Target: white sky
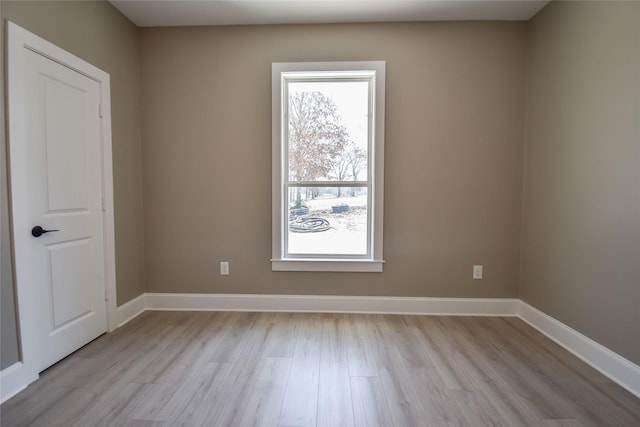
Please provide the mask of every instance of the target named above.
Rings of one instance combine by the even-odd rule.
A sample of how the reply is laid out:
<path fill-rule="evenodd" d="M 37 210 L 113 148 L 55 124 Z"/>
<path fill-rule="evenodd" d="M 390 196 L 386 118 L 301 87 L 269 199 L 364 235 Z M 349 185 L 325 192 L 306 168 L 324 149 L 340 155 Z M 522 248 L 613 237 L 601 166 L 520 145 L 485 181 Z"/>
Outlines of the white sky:
<path fill-rule="evenodd" d="M 364 81 L 340 81 L 336 82 L 289 82 L 289 93 L 314 92 L 320 92 L 333 100 L 336 106 L 350 137 L 357 145 L 366 150 L 367 146 L 368 82 Z"/>

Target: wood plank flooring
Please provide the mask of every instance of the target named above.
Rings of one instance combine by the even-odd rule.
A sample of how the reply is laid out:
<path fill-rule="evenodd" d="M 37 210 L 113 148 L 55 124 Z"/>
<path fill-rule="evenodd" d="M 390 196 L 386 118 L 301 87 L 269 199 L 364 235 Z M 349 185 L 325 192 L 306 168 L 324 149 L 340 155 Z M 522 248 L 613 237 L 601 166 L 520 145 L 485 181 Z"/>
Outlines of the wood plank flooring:
<path fill-rule="evenodd" d="M 40 379 L 0 407 L 0 425 L 9 427 L 20 426 L 355 426 L 640 426 L 640 400 L 615 384 L 516 318 L 416 316 L 292 313 L 202 312 L 146 312 L 115 332 L 103 336 L 42 373 Z"/>

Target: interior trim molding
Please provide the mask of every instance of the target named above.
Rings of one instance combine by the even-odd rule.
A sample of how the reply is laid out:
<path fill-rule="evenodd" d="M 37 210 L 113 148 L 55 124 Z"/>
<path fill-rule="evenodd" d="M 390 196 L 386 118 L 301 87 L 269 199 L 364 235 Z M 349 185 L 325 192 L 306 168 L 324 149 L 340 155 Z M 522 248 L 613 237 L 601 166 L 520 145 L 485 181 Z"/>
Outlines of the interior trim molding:
<path fill-rule="evenodd" d="M 318 312 L 337 313 L 405 314 L 480 316 L 517 316 L 519 299 L 454 298 L 389 297 L 381 296 L 338 296 L 316 295 L 269 295 L 247 294 L 194 294 L 146 293 L 147 310 L 238 311 Z"/>
<path fill-rule="evenodd" d="M 34 53 L 64 66 L 95 81 L 99 87 L 100 105 L 102 109 L 101 123 L 99 130 L 101 141 L 100 156 L 103 209 L 101 223 L 103 234 L 103 251 L 105 300 L 99 304 L 105 304 L 105 317 L 104 332 L 115 329 L 116 296 L 115 241 L 114 218 L 112 150 L 110 84 L 109 74 L 78 57 L 12 22 L 6 21 L 6 50 L 7 118 L 9 155 L 7 159 L 10 172 L 10 198 L 12 227 L 13 233 L 12 250 L 14 255 L 15 299 L 19 329 L 19 344 L 21 352 L 21 362 L 2 371 L 2 383 L 0 399 L 5 400 L 5 381 L 8 394 L 13 386 L 24 387 L 38 378 L 41 367 L 36 307 L 33 301 L 38 290 L 34 283 L 30 236 L 22 232 L 31 228 L 28 203 L 24 195 L 29 193 L 27 166 L 31 160 L 25 143 L 27 126 L 24 106 L 27 101 L 25 87 L 29 55 Z M 14 383 L 14 375 L 21 380 Z M 14 370 L 21 374 L 13 374 Z"/>
<path fill-rule="evenodd" d="M 117 328 L 119 328 L 147 310 L 146 299 L 146 295 L 144 293 L 140 295 L 117 307 L 116 312 L 116 322 Z"/>
<path fill-rule="evenodd" d="M 520 299 L 518 316 L 528 324 L 607 377 L 636 396 L 640 398 L 640 367 L 611 350 L 525 302 Z"/>
<path fill-rule="evenodd" d="M 24 363 L 19 361 L 1 371 L 0 372 L 0 404 L 3 403 L 23 390 L 30 384 L 38 378 L 38 375 L 33 376 L 30 370 L 26 369 Z"/>
<path fill-rule="evenodd" d="M 519 299 L 499 298 L 492 299 L 478 298 L 426 298 L 404 297 L 361 296 L 292 295 L 145 293 L 116 308 L 117 327 L 122 326 L 147 310 L 160 311 L 249 311 L 350 313 L 471 316 L 518 317 L 634 395 L 640 398 L 640 367 L 611 350 Z M 37 379 L 37 374 L 33 379 L 20 361 L 0 372 L 1 393 L 0 402 L 6 401 Z"/>

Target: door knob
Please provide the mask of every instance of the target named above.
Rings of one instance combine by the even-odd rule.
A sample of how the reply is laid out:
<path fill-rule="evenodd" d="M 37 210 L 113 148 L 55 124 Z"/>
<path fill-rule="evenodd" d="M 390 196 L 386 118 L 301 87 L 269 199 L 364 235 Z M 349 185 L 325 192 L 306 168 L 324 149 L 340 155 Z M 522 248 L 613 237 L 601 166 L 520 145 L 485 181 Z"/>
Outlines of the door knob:
<path fill-rule="evenodd" d="M 31 231 L 32 236 L 36 237 L 40 237 L 42 235 L 51 232 L 55 232 L 60 230 L 48 230 L 44 229 L 40 226 L 34 226 Z"/>

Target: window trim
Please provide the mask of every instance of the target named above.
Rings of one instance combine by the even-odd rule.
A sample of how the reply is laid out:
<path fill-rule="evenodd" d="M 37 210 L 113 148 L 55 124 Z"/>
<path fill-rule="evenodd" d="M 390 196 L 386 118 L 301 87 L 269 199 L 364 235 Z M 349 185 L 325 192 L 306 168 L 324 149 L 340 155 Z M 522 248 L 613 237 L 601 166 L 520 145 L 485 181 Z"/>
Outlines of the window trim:
<path fill-rule="evenodd" d="M 272 63 L 272 260 L 272 271 L 333 271 L 356 272 L 382 272 L 384 262 L 383 257 L 384 155 L 385 91 L 385 61 L 354 61 L 347 62 Z M 374 71 L 373 104 L 374 117 L 370 158 L 371 180 L 371 235 L 370 256 L 365 258 L 357 257 L 338 258 L 331 256 L 307 257 L 285 257 L 283 246 L 285 229 L 284 193 L 287 176 L 285 156 L 286 144 L 283 144 L 283 133 L 286 129 L 284 122 L 287 114 L 282 114 L 282 99 L 285 88 L 283 73 L 308 72 L 334 72 L 338 75 L 345 71 L 352 72 Z"/>

